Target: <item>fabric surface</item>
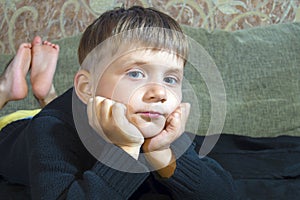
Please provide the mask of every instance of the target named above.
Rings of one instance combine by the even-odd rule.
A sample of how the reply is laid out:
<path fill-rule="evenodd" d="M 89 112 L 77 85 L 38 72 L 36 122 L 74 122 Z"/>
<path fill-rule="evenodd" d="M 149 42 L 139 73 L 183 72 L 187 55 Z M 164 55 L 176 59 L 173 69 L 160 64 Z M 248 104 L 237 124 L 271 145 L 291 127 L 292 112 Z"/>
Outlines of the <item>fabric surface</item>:
<path fill-rule="evenodd" d="M 264 200 L 268 199 L 277 200 L 281 200 L 285 199 L 294 200 L 299 199 L 300 191 L 300 137 L 292 136 L 281 136 L 270 138 L 271 137 L 265 138 L 261 137 L 257 138 L 227 134 L 222 134 L 218 142 L 212 151 L 208 155 L 218 162 L 227 170 L 231 173 L 236 183 L 239 199 L 244 200 Z M 201 145 L 204 137 L 196 137 L 197 144 Z"/>
<path fill-rule="evenodd" d="M 294 135 L 300 136 L 300 27 L 300 23 L 293 23 L 291 24 L 281 24 L 232 32 L 218 31 L 210 33 L 202 29 L 196 28 L 184 27 L 185 32 L 191 37 L 201 44 L 208 52 L 213 59 L 218 68 L 223 80 L 226 91 L 227 109 L 225 122 L 223 132 L 251 136 L 261 136 Z M 201 106 L 201 118 L 199 134 L 205 134 L 210 120 L 211 109 L 209 92 L 203 79 L 199 74 L 195 72 L 194 66 L 188 65 L 186 69 L 185 76 L 194 87 Z"/>
<path fill-rule="evenodd" d="M 36 109 L 34 110 L 20 110 L 4 116 L 2 117 L 0 117 L 0 130 L 7 125 L 12 122 L 22 119 L 26 118 L 30 118 L 37 114 L 41 109 Z"/>
<path fill-rule="evenodd" d="M 281 134 L 292 135 L 300 135 L 300 31 L 300 23 L 289 23 L 242 30 L 233 32 L 219 31 L 215 31 L 211 33 L 201 28 L 194 28 L 183 26 L 185 32 L 203 46 L 211 56 L 216 64 L 222 76 L 226 92 L 227 108 L 226 117 L 223 131 L 227 133 L 238 134 L 250 136 L 276 136 Z M 54 81 L 58 94 L 62 94 L 66 89 L 73 85 L 73 77 L 79 66 L 77 59 L 77 47 L 80 39 L 80 35 L 57 41 L 61 48 L 57 70 Z M 196 72 L 194 67 L 187 65 L 185 72 L 185 77 L 193 87 L 194 91 L 197 95 L 199 104 L 199 110 L 192 108 L 200 118 L 198 134 L 205 135 L 210 122 L 211 108 L 209 91 L 202 77 Z M 9 102 L 5 108 L 0 111 L 1 116 L 8 113 L 21 109 L 34 109 L 39 107 L 37 102 L 30 93 L 24 101 L 14 102 Z M 0 55 L 0 63 L 7 63 L 12 56 L 8 55 Z M 189 93 L 185 93 L 183 98 L 188 97 Z M 191 124 L 199 123 L 192 120 Z M 197 119 L 192 114 L 192 119 Z"/>

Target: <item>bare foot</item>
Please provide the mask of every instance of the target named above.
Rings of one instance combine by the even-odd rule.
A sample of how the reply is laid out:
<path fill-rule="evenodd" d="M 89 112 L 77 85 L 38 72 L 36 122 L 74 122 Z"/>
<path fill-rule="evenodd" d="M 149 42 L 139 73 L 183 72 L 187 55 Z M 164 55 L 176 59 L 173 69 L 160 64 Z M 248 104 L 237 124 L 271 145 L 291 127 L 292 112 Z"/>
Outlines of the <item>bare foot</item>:
<path fill-rule="evenodd" d="M 39 103 L 42 108 L 44 107 L 53 100 L 57 97 L 57 93 L 56 92 L 53 84 L 52 83 L 50 90 L 48 94 L 45 98 L 41 99 L 37 99 Z"/>
<path fill-rule="evenodd" d="M 32 50 L 31 73 L 31 78 L 30 76 L 33 92 L 33 93 L 40 102 L 42 106 L 46 102 L 50 102 L 50 99 L 55 98 L 56 96 L 55 90 L 52 82 L 56 68 L 58 57 L 59 50 L 59 46 L 51 43 L 47 41 L 42 42 L 41 37 L 37 36 L 33 39 L 32 46 Z"/>
<path fill-rule="evenodd" d="M 19 46 L 17 53 L 13 59 L 9 64 L 2 75 L 0 77 L 0 108 L 2 108 L 8 101 L 15 100 L 19 100 L 25 98 L 28 92 L 28 88 L 26 80 L 26 75 L 28 71 L 30 66 L 31 56 L 31 44 L 29 43 L 24 43 Z"/>

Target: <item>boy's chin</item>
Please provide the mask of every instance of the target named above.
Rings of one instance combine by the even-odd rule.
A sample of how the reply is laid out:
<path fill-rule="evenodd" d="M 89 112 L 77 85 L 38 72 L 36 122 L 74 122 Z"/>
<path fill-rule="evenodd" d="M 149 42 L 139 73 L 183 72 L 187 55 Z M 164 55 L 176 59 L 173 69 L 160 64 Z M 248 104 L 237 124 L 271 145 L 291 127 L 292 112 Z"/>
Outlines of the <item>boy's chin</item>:
<path fill-rule="evenodd" d="M 139 129 L 144 137 L 145 139 L 154 137 L 159 134 L 163 130 L 164 126 L 155 124 L 149 124 L 148 126 L 140 127 L 139 128 Z"/>
<path fill-rule="evenodd" d="M 163 130 L 165 126 L 166 120 L 164 117 L 160 117 L 156 119 L 147 119 L 143 118 L 138 115 L 134 115 L 130 118 L 130 123 L 131 123 L 137 127 L 145 139 L 150 138 L 151 138 L 157 135 Z"/>

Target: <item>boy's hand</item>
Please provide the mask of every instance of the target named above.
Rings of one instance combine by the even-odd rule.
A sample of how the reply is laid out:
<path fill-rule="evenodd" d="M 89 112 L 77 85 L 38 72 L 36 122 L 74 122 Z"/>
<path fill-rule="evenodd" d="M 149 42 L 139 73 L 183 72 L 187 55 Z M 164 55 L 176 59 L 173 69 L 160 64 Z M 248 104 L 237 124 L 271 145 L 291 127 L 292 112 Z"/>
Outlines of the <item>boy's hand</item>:
<path fill-rule="evenodd" d="M 174 141 L 182 135 L 185 130 L 185 126 L 189 115 L 190 109 L 190 103 L 181 103 L 175 111 L 167 118 L 166 123 L 165 129 L 163 130 L 157 135 L 151 138 L 146 139 L 142 147 L 148 160 L 156 169 L 160 169 L 165 167 L 169 165 L 171 169 L 164 170 L 164 169 L 157 171 L 164 177 L 168 177 L 172 175 L 175 169 L 174 165 L 176 165 L 170 146 Z M 169 164 L 172 164 L 173 162 L 173 166 Z"/>
<path fill-rule="evenodd" d="M 139 155 L 140 148 L 144 141 L 144 137 L 140 132 L 134 125 L 129 122 L 126 116 L 126 109 L 125 105 L 99 96 L 94 97 L 96 98 L 91 98 L 88 103 L 87 107 L 87 111 L 89 123 L 97 132 L 100 136 L 108 142 L 115 144 L 121 148 L 133 157 L 137 159 Z M 92 110 L 95 109 L 95 112 Z"/>
<path fill-rule="evenodd" d="M 190 108 L 190 104 L 188 103 L 181 103 L 173 113 L 167 118 L 165 128 L 157 135 L 151 138 L 145 140 L 144 144 L 143 145 L 143 149 L 145 152 L 160 151 L 169 148 L 172 142 L 173 142 L 179 137 L 180 137 L 185 130 L 185 125 L 187 121 L 189 114 Z"/>

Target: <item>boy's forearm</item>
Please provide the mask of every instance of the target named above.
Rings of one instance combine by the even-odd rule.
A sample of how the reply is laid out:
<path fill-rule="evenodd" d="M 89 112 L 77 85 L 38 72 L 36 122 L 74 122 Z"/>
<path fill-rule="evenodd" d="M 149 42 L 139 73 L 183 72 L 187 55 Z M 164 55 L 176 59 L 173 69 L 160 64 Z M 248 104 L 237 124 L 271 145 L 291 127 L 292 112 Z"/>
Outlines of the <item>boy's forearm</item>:
<path fill-rule="evenodd" d="M 175 199 L 216 199 L 229 199 L 231 200 L 236 199 L 235 188 L 234 182 L 230 174 L 214 162 L 212 162 L 210 158 L 199 158 L 192 145 L 184 154 L 177 159 L 176 164 L 176 169 L 171 177 L 166 179 L 157 177 L 158 181 L 167 187 L 171 189 L 172 197 Z"/>
<path fill-rule="evenodd" d="M 68 199 L 84 199 L 88 198 L 95 199 L 107 199 L 107 193 L 113 199 L 128 199 L 143 183 L 149 175 L 146 166 L 134 159 L 122 150 L 114 145 L 106 142 L 102 140 L 94 141 L 99 147 L 97 157 L 99 161 L 94 160 L 94 156 L 89 153 L 72 127 L 65 123 L 65 115 L 57 114 L 62 119 L 50 116 L 46 113 L 43 115 L 37 116 L 24 131 L 25 140 L 21 137 L 22 141 L 26 142 L 26 151 L 30 168 L 29 172 L 31 191 L 31 197 L 34 199 L 58 199 L 59 197 Z M 130 173 L 130 171 L 135 172 L 143 172 L 141 173 Z M 52 131 L 55 126 L 55 133 Z"/>

